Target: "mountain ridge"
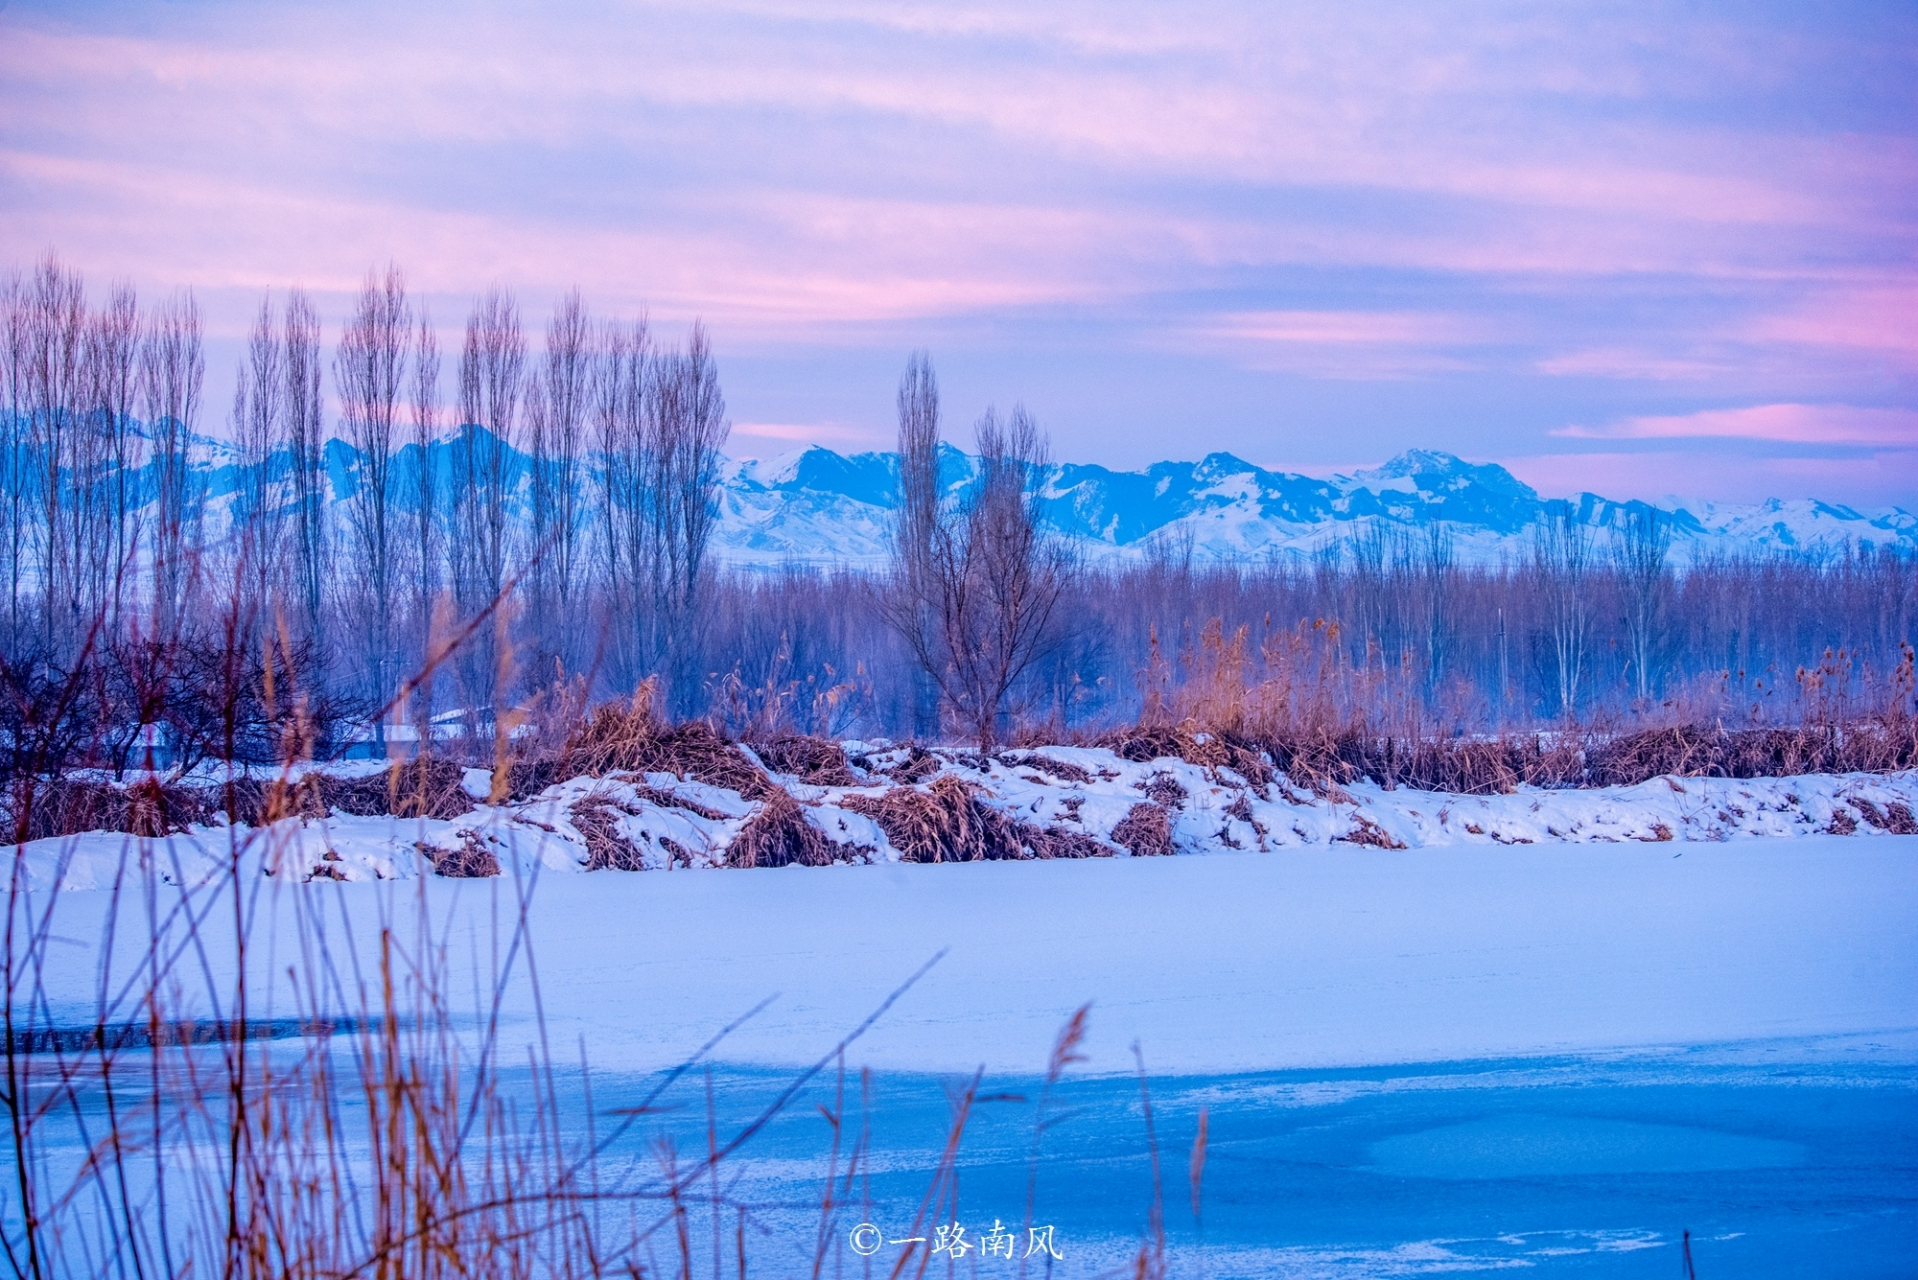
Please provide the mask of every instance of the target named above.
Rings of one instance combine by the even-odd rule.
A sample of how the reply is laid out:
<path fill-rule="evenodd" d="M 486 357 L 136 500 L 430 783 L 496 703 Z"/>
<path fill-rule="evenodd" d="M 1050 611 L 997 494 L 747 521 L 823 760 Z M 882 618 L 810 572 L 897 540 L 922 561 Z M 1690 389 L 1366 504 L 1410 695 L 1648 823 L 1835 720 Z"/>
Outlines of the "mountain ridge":
<path fill-rule="evenodd" d="M 1411 534 L 1444 522 L 1464 560 L 1518 559 L 1530 553 L 1533 527 L 1544 512 L 1563 502 L 1595 531 L 1615 527 L 1624 512 L 1656 504 L 1616 500 L 1588 491 L 1566 499 L 1545 499 L 1497 463 L 1470 463 L 1442 450 L 1405 450 L 1379 467 L 1325 477 L 1269 470 L 1220 450 L 1195 461 L 1165 460 L 1131 472 L 1088 463 L 1057 463 L 1048 470 L 1041 493 L 1047 519 L 1097 558 L 1125 559 L 1146 554 L 1154 539 L 1190 540 L 1197 560 L 1226 561 L 1315 555 L 1329 540 L 1377 527 Z M 751 564 L 783 544 L 797 561 L 845 563 L 884 559 L 884 515 L 892 509 L 898 458 L 889 451 L 842 455 L 816 445 L 770 459 L 730 463 L 722 499 L 723 557 Z M 1670 517 L 1678 556 L 1766 551 L 1803 553 L 1890 546 L 1918 552 L 1918 517 L 1900 507 L 1865 509 L 1813 499 L 1773 499 L 1751 504 L 1703 503 L 1657 505 Z M 950 493 L 973 475 L 973 460 L 944 445 L 942 475 Z"/>
<path fill-rule="evenodd" d="M 1652 505 L 1585 492 L 1568 499 L 1546 499 L 1497 463 L 1471 463 L 1441 450 L 1405 450 L 1378 467 L 1322 477 L 1265 469 L 1221 450 L 1192 460 L 1163 460 L 1131 472 L 1076 461 L 1051 464 L 1037 489 L 1046 521 L 1076 542 L 1089 560 L 1122 562 L 1169 551 L 1202 563 L 1310 559 L 1332 542 L 1377 530 L 1401 539 L 1418 537 L 1442 522 L 1461 562 L 1519 561 L 1531 555 L 1534 526 L 1545 512 L 1563 503 L 1601 538 L 1628 511 Z M 711 552 L 718 561 L 739 567 L 830 566 L 873 568 L 885 562 L 898 474 L 898 455 L 884 450 L 842 454 L 815 444 L 769 459 L 726 459 L 721 469 L 718 518 Z M 1918 516 L 1898 506 L 1866 509 L 1814 499 L 1772 499 L 1757 503 L 1674 503 L 1657 507 L 1670 517 L 1675 559 L 1758 553 L 1821 553 L 1889 546 L 1918 554 Z M 229 518 L 239 490 L 239 459 L 228 442 L 195 437 L 195 467 L 204 477 L 209 516 Z M 346 503 L 357 489 L 363 459 L 348 441 L 333 438 L 324 455 L 334 506 Z M 976 479 L 978 460 L 942 443 L 940 480 L 950 498 Z M 517 479 L 509 501 L 519 519 L 527 518 L 529 458 L 514 450 L 509 463 Z M 428 458 L 439 475 L 449 474 L 454 435 L 432 443 Z M 419 447 L 409 444 L 396 452 L 395 475 L 414 475 Z M 408 508 L 404 483 L 396 505 Z"/>

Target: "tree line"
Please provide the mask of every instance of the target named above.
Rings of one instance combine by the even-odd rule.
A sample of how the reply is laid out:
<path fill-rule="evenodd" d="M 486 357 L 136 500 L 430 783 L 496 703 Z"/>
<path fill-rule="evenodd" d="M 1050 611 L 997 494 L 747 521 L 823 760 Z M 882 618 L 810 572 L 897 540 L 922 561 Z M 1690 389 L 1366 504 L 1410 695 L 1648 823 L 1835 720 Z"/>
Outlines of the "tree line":
<path fill-rule="evenodd" d="M 1595 529 L 1566 504 L 1547 505 L 1528 557 L 1495 565 L 1460 563 L 1448 530 L 1364 525 L 1302 562 L 1195 564 L 1190 541 L 1162 534 L 1140 564 L 1092 565 L 1044 518 L 1047 437 L 1024 405 L 974 422 L 975 474 L 955 495 L 941 471 L 942 409 L 930 356 L 914 353 L 897 390 L 899 489 L 887 571 L 725 571 L 710 560 L 727 415 L 710 339 L 699 323 L 681 346 L 661 342 L 644 319 L 595 317 L 577 289 L 531 326 L 510 291 L 494 287 L 472 302 L 455 357 L 397 266 L 369 272 L 331 337 L 311 297 L 297 288 L 260 299 L 222 421 L 204 402 L 204 319 L 190 291 L 145 304 L 123 283 L 93 302 L 80 276 L 51 255 L 0 283 L 0 545 L 9 584 L 0 635 L 10 749 L 59 735 L 118 768 L 159 743 L 168 758 L 337 750 L 348 738 L 457 732 L 471 750 L 545 705 L 651 692 L 674 718 L 703 716 L 746 736 L 793 731 L 996 743 L 1031 734 L 1064 736 L 1154 717 L 1391 719 L 1430 732 L 1661 716 L 1780 719 L 1908 700 L 1914 564 L 1897 550 L 1674 563 L 1668 518 L 1638 503 Z M 218 492 L 193 451 L 204 433 L 232 451 Z"/>
<path fill-rule="evenodd" d="M 368 274 L 330 349 L 314 301 L 300 288 L 262 298 L 241 358 L 226 422 L 238 484 L 213 493 L 192 448 L 205 423 L 204 320 L 190 290 L 145 307 L 126 284 L 92 307 L 80 276 L 51 255 L 1 283 L 0 489 L 9 593 L 1 650 L 16 677 L 89 670 L 96 698 L 112 685 L 129 691 L 112 712 L 151 725 L 151 701 L 192 655 L 228 649 L 233 666 L 283 675 L 277 709 L 265 687 L 255 688 L 253 715 L 286 718 L 297 695 L 314 721 L 364 718 L 377 736 L 393 721 L 459 707 L 490 723 L 499 707 L 590 671 L 607 688 L 657 675 L 679 715 L 699 711 L 699 641 L 720 462 L 729 426 L 709 336 L 697 322 L 683 347 L 658 342 L 644 319 L 595 319 L 576 289 L 558 302 L 535 349 L 512 293 L 495 287 L 473 302 L 454 366 L 443 373 L 436 327 L 395 266 Z"/>

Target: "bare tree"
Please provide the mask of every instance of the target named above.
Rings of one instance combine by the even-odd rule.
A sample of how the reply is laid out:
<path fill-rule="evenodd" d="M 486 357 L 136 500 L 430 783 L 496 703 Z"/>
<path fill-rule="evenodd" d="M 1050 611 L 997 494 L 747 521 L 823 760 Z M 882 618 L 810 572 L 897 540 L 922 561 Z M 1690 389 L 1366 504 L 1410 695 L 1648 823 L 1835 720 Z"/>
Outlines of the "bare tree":
<path fill-rule="evenodd" d="M 78 360 L 63 417 L 65 445 L 61 503 L 69 561 L 66 594 L 67 628 L 97 617 L 105 598 L 111 552 L 110 518 L 115 429 L 112 415 L 102 400 L 108 373 L 102 327 L 103 313 L 92 313 L 83 303 L 80 309 L 81 336 Z"/>
<path fill-rule="evenodd" d="M 552 607 L 552 570 L 548 559 L 554 532 L 554 507 L 552 443 L 545 379 L 536 372 L 525 380 L 519 413 L 521 432 L 526 444 L 529 567 L 520 593 L 539 633 L 537 641 L 544 641 L 547 617 Z"/>
<path fill-rule="evenodd" d="M 594 362 L 593 412 L 599 464 L 600 520 L 606 601 L 613 649 L 611 656 L 621 681 L 637 682 L 648 654 L 641 640 L 641 606 L 651 581 L 652 543 L 650 447 L 647 430 L 649 386 L 654 370 L 649 332 L 644 319 L 629 324 L 610 322 L 602 330 Z"/>
<path fill-rule="evenodd" d="M 95 608 L 106 607 L 108 620 L 118 620 L 123 604 L 122 592 L 130 572 L 140 524 L 140 471 L 145 451 L 134 424 L 141 324 L 136 294 L 131 285 L 123 283 L 113 289 L 105 307 L 94 314 L 89 332 L 89 360 L 96 417 L 102 442 L 105 473 L 94 536 Z"/>
<path fill-rule="evenodd" d="M 574 611 L 582 561 L 581 497 L 583 437 L 593 391 L 591 328 L 580 292 L 576 288 L 561 300 L 547 329 L 542 383 L 544 411 L 534 435 L 535 479 L 534 505 L 538 545 L 542 548 L 540 585 L 543 602 L 550 604 L 549 643 L 563 661 L 575 658 L 564 641 L 578 631 Z"/>
<path fill-rule="evenodd" d="M 8 612 L 9 640 L 18 635 L 21 627 L 21 590 L 30 552 L 31 489 L 30 466 L 31 435 L 29 426 L 28 355 L 29 308 L 25 288 L 17 271 L 12 271 L 0 287 L 0 378 L 5 398 L 4 440 L 0 440 L 0 478 L 6 506 L 5 573 L 9 591 Z"/>
<path fill-rule="evenodd" d="M 462 506 L 461 531 L 473 568 L 468 604 L 480 604 L 497 596 L 507 580 L 511 549 L 507 499 L 512 480 L 511 456 L 517 435 L 526 345 L 513 295 L 496 287 L 476 303 L 467 323 L 460 367 Z"/>
<path fill-rule="evenodd" d="M 1452 628 L 1451 599 L 1456 572 L 1454 539 L 1443 521 L 1434 520 L 1427 530 L 1420 565 L 1424 582 L 1426 691 L 1428 699 L 1435 697 L 1445 673 Z"/>
<path fill-rule="evenodd" d="M 414 457 L 411 476 L 414 511 L 413 545 L 414 605 L 419 628 L 417 658 L 424 665 L 428 652 L 434 602 L 440 589 L 440 508 L 435 450 L 440 408 L 440 359 L 436 332 L 422 307 L 417 327 L 411 396 Z"/>
<path fill-rule="evenodd" d="M 26 366 L 29 413 L 28 435 L 37 491 L 38 573 L 45 644 L 52 650 L 56 636 L 69 628 L 79 612 L 77 546 L 73 505 L 64 501 L 68 482 L 80 464 L 83 430 L 76 420 L 84 376 L 84 348 L 87 314 L 82 280 L 49 252 L 37 265 L 28 290 Z"/>
<path fill-rule="evenodd" d="M 517 307 L 510 293 L 496 287 L 476 302 L 467 322 L 459 370 L 461 429 L 457 448 L 455 514 L 458 530 L 454 547 L 455 581 L 459 604 L 470 615 L 500 596 L 508 580 L 513 544 L 508 498 L 515 479 L 513 463 L 522 392 L 526 346 Z M 501 691 L 495 664 L 496 650 L 483 640 L 469 647 L 463 665 L 472 707 L 490 712 Z"/>
<path fill-rule="evenodd" d="M 372 698 L 377 705 L 389 695 L 393 576 L 392 531 L 394 433 L 399 419 L 411 325 L 402 272 L 390 263 L 382 277 L 370 270 L 336 352 L 335 373 L 346 421 L 347 437 L 359 455 L 360 474 L 352 498 L 356 549 L 370 608 L 372 634 L 367 637 Z M 375 733 L 383 738 L 383 728 L 375 725 Z"/>
<path fill-rule="evenodd" d="M 284 448 L 287 383 L 283 337 L 274 322 L 270 298 L 262 298 L 236 382 L 232 427 L 241 462 L 241 490 L 234 508 L 239 527 L 240 572 L 254 606 L 253 615 L 264 622 L 271 617 L 268 603 L 279 588 L 281 501 L 277 490 L 278 470 Z"/>
<path fill-rule="evenodd" d="M 1662 600 L 1669 577 L 1666 563 L 1671 545 L 1671 519 L 1654 507 L 1636 502 L 1625 510 L 1621 524 L 1614 526 L 1613 556 L 1615 569 L 1623 586 L 1627 607 L 1627 630 L 1636 696 L 1643 703 L 1655 694 L 1652 675 Z"/>
<path fill-rule="evenodd" d="M 928 568 L 916 589 L 911 574 L 895 564 L 895 588 L 888 600 L 888 620 L 909 646 L 917 663 L 937 685 L 946 703 L 983 751 L 1004 738 L 1009 726 L 1014 690 L 1031 665 L 1057 641 L 1057 608 L 1076 567 L 1069 548 L 1043 526 L 1039 485 L 1049 467 L 1045 440 L 1022 405 L 1003 424 L 990 408 L 975 427 L 981 469 L 974 486 L 956 510 L 939 512 L 932 530 Z M 922 455 L 915 467 L 923 477 L 923 430 L 911 439 Z"/>
<path fill-rule="evenodd" d="M 190 457 L 191 440 L 204 378 L 201 314 L 190 291 L 176 295 L 158 308 L 150 320 L 142 343 L 141 362 L 143 406 L 153 441 L 155 469 L 155 509 L 150 546 L 153 569 L 155 626 L 160 639 L 176 638 L 188 578 L 191 535 L 197 522 L 198 504 Z"/>
<path fill-rule="evenodd" d="M 1590 559 L 1590 535 L 1576 508 L 1564 500 L 1549 503 L 1534 527 L 1534 567 L 1544 591 L 1554 659 L 1559 713 L 1568 719 L 1576 714 L 1581 679 L 1584 673 L 1587 608 L 1586 593 Z"/>
<path fill-rule="evenodd" d="M 938 635 L 932 610 L 935 536 L 940 526 L 939 423 L 939 392 L 929 353 L 921 350 L 911 355 L 897 392 L 899 476 L 899 504 L 892 539 L 893 568 L 891 588 L 898 597 L 892 610 L 916 651 L 933 652 Z M 917 739 L 934 737 L 938 728 L 939 689 L 928 664 L 914 664 L 912 694 L 912 732 Z"/>
<path fill-rule="evenodd" d="M 718 485 L 722 452 L 730 427 L 710 345 L 703 323 L 694 322 L 685 356 L 678 363 L 678 414 L 673 418 L 676 429 L 660 441 L 660 452 L 670 459 L 671 486 L 677 526 L 671 555 L 676 571 L 676 606 L 689 615 L 695 610 L 702 568 L 718 513 Z"/>
<path fill-rule="evenodd" d="M 668 675 L 668 696 L 677 714 L 688 715 L 696 697 L 696 673 L 690 665 L 697 647 L 698 601 L 706 552 L 717 515 L 721 451 L 730 428 L 704 324 L 695 321 L 685 354 L 670 352 L 659 357 L 649 383 L 648 458 L 652 475 L 651 490 L 654 614 L 657 650 Z"/>
<path fill-rule="evenodd" d="M 284 406 L 294 515 L 293 552 L 305 632 L 323 670 L 326 656 L 323 611 L 331 548 L 327 517 L 327 479 L 324 452 L 319 317 L 303 290 L 295 289 L 289 295 L 284 321 L 285 337 L 283 353 L 286 382 Z"/>

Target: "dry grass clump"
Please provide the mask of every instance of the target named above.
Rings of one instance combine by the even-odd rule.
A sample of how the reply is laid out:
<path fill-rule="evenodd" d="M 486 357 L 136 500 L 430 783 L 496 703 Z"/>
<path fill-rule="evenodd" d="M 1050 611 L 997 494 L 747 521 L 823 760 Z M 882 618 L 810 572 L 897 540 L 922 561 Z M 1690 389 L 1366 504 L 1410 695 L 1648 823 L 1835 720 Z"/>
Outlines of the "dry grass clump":
<path fill-rule="evenodd" d="M 1348 758 L 1354 757 L 1347 782 L 1369 773 L 1384 785 L 1406 785 L 1421 789 L 1473 795 L 1507 794 L 1542 770 L 1560 767 L 1536 738 L 1526 742 L 1504 739 L 1419 739 L 1402 746 L 1394 739 L 1387 738 L 1372 751 L 1348 750 Z"/>
<path fill-rule="evenodd" d="M 761 801 L 761 808 L 743 826 L 726 850 L 727 865 L 740 868 L 779 867 L 795 864 L 806 866 L 827 866 L 834 862 L 835 845 L 808 820 L 805 809 L 784 789 L 773 785 Z"/>
<path fill-rule="evenodd" d="M 1169 856 L 1177 853 L 1173 839 L 1171 815 L 1166 808 L 1150 800 L 1133 805 L 1112 831 L 1112 840 L 1136 856 Z"/>
<path fill-rule="evenodd" d="M 1047 756 L 1035 751 L 1020 760 L 1009 762 L 1021 767 L 1029 768 L 1065 782 L 1076 783 L 1085 783 L 1092 780 L 1094 774 L 1081 766 Z"/>
<path fill-rule="evenodd" d="M 1151 775 L 1141 787 L 1148 799 L 1163 807 L 1174 810 L 1181 809 L 1189 796 L 1188 790 L 1169 773 L 1161 771 Z"/>
<path fill-rule="evenodd" d="M 896 784 L 907 786 L 913 785 L 933 777 L 944 767 L 944 762 L 940 757 L 917 744 L 908 744 L 906 759 L 885 772 Z"/>
<path fill-rule="evenodd" d="M 35 839 L 66 836 L 91 831 L 119 832 L 141 837 L 159 837 L 212 821 L 214 813 L 201 789 L 177 786 L 148 777 L 124 787 L 104 782 L 70 778 L 42 780 L 23 798 L 24 838 Z"/>
<path fill-rule="evenodd" d="M 615 772 L 641 773 L 667 772 L 735 792 L 750 800 L 764 800 L 776 788 L 765 772 L 703 720 L 668 726 L 662 723 L 649 706 L 642 702 L 628 705 L 612 704 L 598 708 L 556 755 L 535 763 L 548 778 L 537 790 L 554 781 L 583 776 L 604 777 Z M 529 770 L 527 785 L 536 780 Z"/>
<path fill-rule="evenodd" d="M 1362 815 L 1353 814 L 1354 827 L 1345 834 L 1334 838 L 1337 841 L 1392 850 L 1404 850 L 1407 846 L 1377 824 Z"/>
<path fill-rule="evenodd" d="M 583 838 L 587 850 L 586 871 L 607 870 L 639 871 L 646 869 L 641 851 L 619 832 L 617 824 L 620 815 L 628 810 L 615 799 L 603 792 L 594 792 L 571 805 L 568 810 L 570 819 Z"/>
<path fill-rule="evenodd" d="M 1408 786 L 1416 789 L 1478 795 L 1508 793 L 1521 784 L 1552 787 L 1581 786 L 1585 768 L 1582 742 L 1565 736 L 1517 735 L 1483 738 L 1373 732 L 1349 728 L 1266 739 L 1271 758 L 1292 782 L 1322 795 L 1368 779 L 1386 788 Z"/>
<path fill-rule="evenodd" d="M 1832 725 L 1727 730 L 1721 726 L 1679 725 L 1603 739 L 1588 748 L 1587 785 L 1628 784 L 1667 774 L 1739 778 L 1772 777 L 1811 773 L 1884 772 L 1918 766 L 1918 726 L 1889 719 L 1843 727 Z"/>
<path fill-rule="evenodd" d="M 1847 803 L 1857 810 L 1872 826 L 1892 834 L 1907 835 L 1918 834 L 1918 822 L 1909 806 L 1899 802 L 1890 802 L 1882 810 L 1873 802 L 1862 797 L 1853 796 L 1847 798 Z"/>
<path fill-rule="evenodd" d="M 762 743 L 754 743 L 752 748 L 767 768 L 775 772 L 793 776 L 806 785 L 837 787 L 857 786 L 862 781 L 853 771 L 846 753 L 838 743 L 822 738 L 799 734 L 785 734 Z"/>
<path fill-rule="evenodd" d="M 658 807 L 680 809 L 710 821 L 726 821 L 731 815 L 665 789 L 638 782 L 628 782 L 637 798 Z"/>
<path fill-rule="evenodd" d="M 1551 789 L 1630 785 L 1667 775 L 1748 778 L 1820 773 L 1881 772 L 1918 767 L 1918 734 L 1898 723 L 1872 722 L 1841 729 L 1830 726 L 1730 729 L 1720 726 L 1680 725 L 1616 735 L 1600 728 L 1475 737 L 1419 732 L 1375 732 L 1357 727 L 1274 734 L 1257 740 L 1280 771 L 1297 784 L 1321 794 L 1368 779 L 1378 785 L 1463 794 L 1507 794 L 1522 784 Z M 1167 731 L 1159 730 L 1139 740 L 1155 742 Z"/>
<path fill-rule="evenodd" d="M 476 805 L 464 786 L 464 769 L 454 761 L 434 756 L 424 756 L 394 763 L 381 772 L 354 777 L 339 777 L 315 770 L 297 779 L 239 778 L 204 791 L 210 807 L 226 812 L 231 821 L 259 827 L 289 816 L 324 818 L 336 809 L 355 816 L 388 816 L 451 820 L 471 812 Z"/>
<path fill-rule="evenodd" d="M 396 763 L 380 773 L 344 778 L 316 771 L 297 779 L 240 777 L 212 786 L 186 786 L 146 776 L 126 785 L 86 779 L 66 778 L 40 781 L 26 800 L 25 839 L 42 839 L 104 830 L 154 839 L 215 822 L 222 813 L 231 821 L 257 827 L 292 815 L 321 818 L 336 809 L 354 815 L 454 819 L 471 811 L 475 805 L 464 789 L 464 770 L 455 763 L 435 756 Z"/>
<path fill-rule="evenodd" d="M 954 775 L 941 775 L 923 790 L 907 786 L 893 787 L 879 797 L 853 795 L 839 802 L 843 807 L 874 819 L 905 861 L 928 863 L 1015 859 L 1032 856 L 1017 821 L 980 800 L 980 788 Z"/>
<path fill-rule="evenodd" d="M 1233 730 L 1201 730 L 1191 723 L 1175 726 L 1140 725 L 1096 736 L 1091 744 L 1109 749 L 1123 759 L 1141 764 L 1158 758 L 1174 758 L 1206 768 L 1229 768 L 1257 788 L 1273 781 L 1273 769 L 1257 743 Z"/>
<path fill-rule="evenodd" d="M 450 850 L 429 847 L 424 850 L 437 875 L 447 878 L 487 878 L 500 876 L 502 869 L 497 857 L 474 832 L 461 832 L 462 842 L 460 849 Z"/>
<path fill-rule="evenodd" d="M 1076 831 L 1056 824 L 1042 828 L 1028 824 L 1018 824 L 1022 838 L 1033 857 L 1041 859 L 1069 859 L 1111 857 L 1115 851 L 1110 845 L 1083 831 Z"/>
<path fill-rule="evenodd" d="M 472 811 L 475 806 L 464 785 L 465 770 L 459 764 L 441 757 L 426 755 L 395 763 L 381 773 L 345 778 L 317 772 L 308 775 L 299 786 L 324 813 L 336 809 L 357 816 L 419 817 L 452 820 Z"/>

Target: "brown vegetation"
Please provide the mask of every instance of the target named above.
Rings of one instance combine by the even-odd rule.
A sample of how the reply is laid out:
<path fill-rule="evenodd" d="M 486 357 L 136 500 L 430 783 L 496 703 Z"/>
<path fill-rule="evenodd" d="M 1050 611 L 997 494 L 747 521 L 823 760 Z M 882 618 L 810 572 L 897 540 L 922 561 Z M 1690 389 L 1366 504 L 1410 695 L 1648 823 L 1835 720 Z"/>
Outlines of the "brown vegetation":
<path fill-rule="evenodd" d="M 503 871 L 495 853 L 487 847 L 475 833 L 463 831 L 461 847 L 453 850 L 439 849 L 424 849 L 437 875 L 448 878 L 487 878 L 499 876 Z"/>
<path fill-rule="evenodd" d="M 1030 768 L 1064 782 L 1083 783 L 1090 781 L 1093 776 L 1090 771 L 1080 766 L 1048 756 L 1038 752 L 1033 752 L 1013 762 L 1022 767 Z"/>
<path fill-rule="evenodd" d="M 1112 831 L 1112 840 L 1136 856 L 1170 856 L 1178 852 L 1173 839 L 1171 814 L 1163 807 L 1150 801 L 1134 804 Z"/>
<path fill-rule="evenodd" d="M 862 780 L 854 774 L 846 753 L 838 743 L 816 737 L 789 732 L 762 743 L 753 743 L 753 750 L 769 770 L 796 777 L 802 783 L 815 786 L 845 787 L 861 785 Z"/>
<path fill-rule="evenodd" d="M 606 870 L 642 871 L 646 868 L 641 851 L 617 830 L 619 815 L 627 810 L 613 798 L 604 792 L 594 792 L 571 805 L 567 811 L 573 825 L 584 840 L 587 852 L 585 867 L 587 871 Z"/>
<path fill-rule="evenodd" d="M 1871 826 L 1892 834 L 1909 835 L 1918 834 L 1918 824 L 1910 808 L 1903 803 L 1889 802 L 1882 810 L 1871 800 L 1857 796 L 1847 798 L 1847 803 L 1857 810 Z"/>
<path fill-rule="evenodd" d="M 95 831 L 122 832 L 143 837 L 161 837 L 211 820 L 213 814 L 201 789 L 170 786 L 150 777 L 125 787 L 94 780 L 61 778 L 41 781 L 28 799 L 24 839 L 36 839 Z"/>
<path fill-rule="evenodd" d="M 1353 828 L 1344 834 L 1335 838 L 1336 841 L 1393 850 L 1403 850 L 1407 846 L 1364 815 L 1353 814 Z"/>
<path fill-rule="evenodd" d="M 464 787 L 465 769 L 444 757 L 426 755 L 394 763 L 383 771 L 354 777 L 339 777 L 317 770 L 305 775 L 295 788 L 320 815 L 335 809 L 357 816 L 386 815 L 452 820 L 472 811 L 475 803 Z"/>
<path fill-rule="evenodd" d="M 533 762 L 542 781 L 518 794 L 532 794 L 552 782 L 574 777 L 605 777 L 615 773 L 665 772 L 733 791 L 750 800 L 765 800 L 775 786 L 761 768 L 702 719 L 675 724 L 664 724 L 648 705 L 616 703 L 598 708 L 552 759 Z"/>
<path fill-rule="evenodd" d="M 843 807 L 874 819 L 905 861 L 930 863 L 1014 859 L 1026 856 L 1014 821 L 979 798 L 979 788 L 955 775 L 945 773 L 923 790 L 907 786 L 892 787 L 880 796 L 851 795 L 840 802 Z"/>
<path fill-rule="evenodd" d="M 835 861 L 836 846 L 808 820 L 806 809 L 782 788 L 770 784 L 762 799 L 760 809 L 750 817 L 727 847 L 727 865 L 735 867 L 778 867 L 796 864 L 804 866 L 827 866 Z"/>
<path fill-rule="evenodd" d="M 1057 826 L 1042 828 L 1018 820 L 984 800 L 980 787 L 955 775 L 943 774 L 926 787 L 895 786 L 879 796 L 855 794 L 837 801 L 842 807 L 874 819 L 904 860 L 924 863 L 1061 857 L 1070 858 L 1109 856 L 1111 850 L 1090 835 Z"/>

